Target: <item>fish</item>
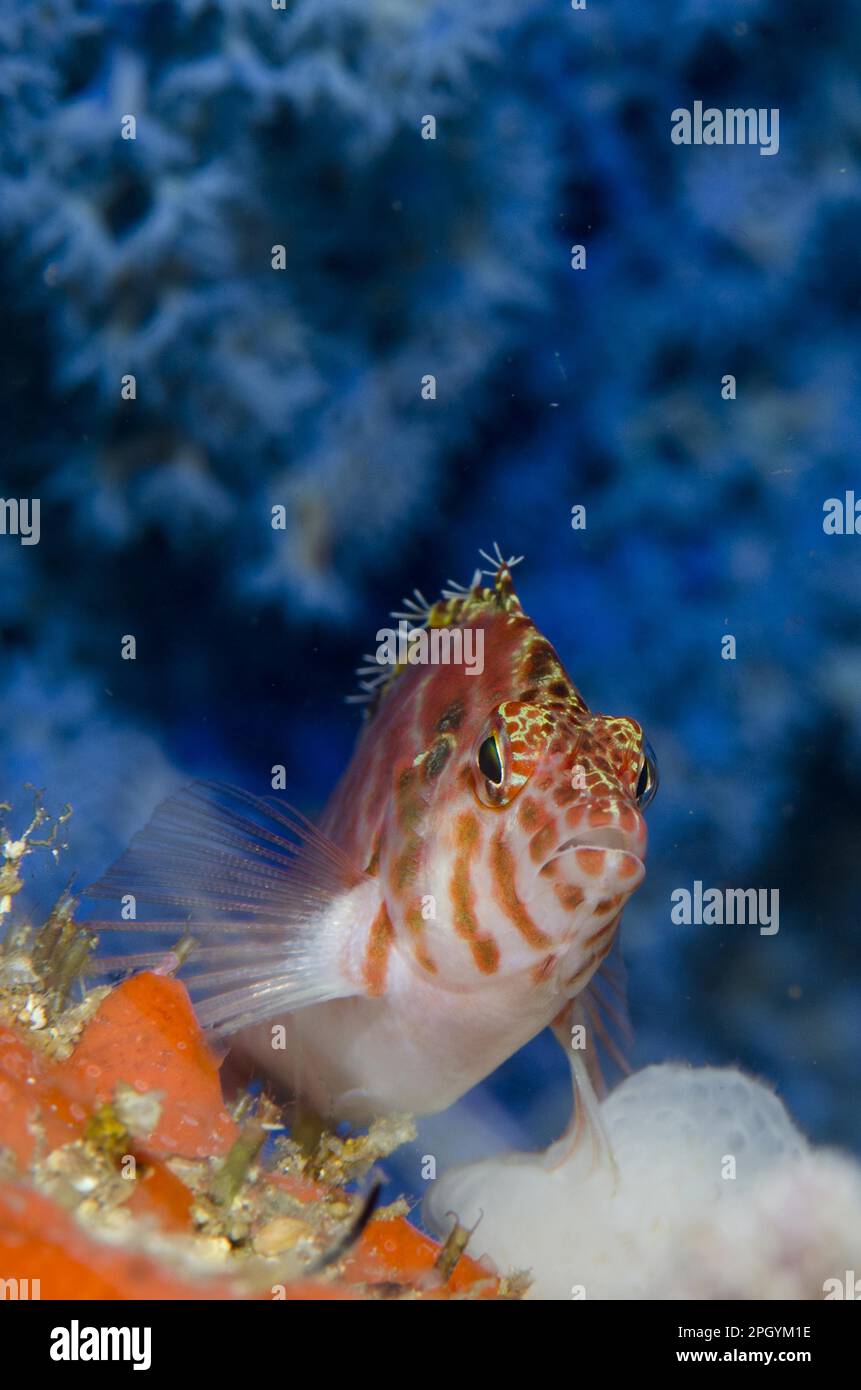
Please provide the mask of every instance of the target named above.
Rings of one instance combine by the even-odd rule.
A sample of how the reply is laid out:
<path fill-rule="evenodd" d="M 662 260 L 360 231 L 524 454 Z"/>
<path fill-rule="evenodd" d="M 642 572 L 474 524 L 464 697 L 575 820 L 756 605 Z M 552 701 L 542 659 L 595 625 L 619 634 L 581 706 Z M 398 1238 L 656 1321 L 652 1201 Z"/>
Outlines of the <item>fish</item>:
<path fill-rule="evenodd" d="M 444 1111 L 544 1029 L 552 1026 L 573 1068 L 578 1128 L 588 1123 L 601 1082 L 599 1043 L 621 1056 L 615 1029 L 628 1027 L 619 979 L 618 933 L 623 907 L 644 878 L 647 834 L 644 811 L 657 786 L 657 763 L 635 718 L 591 713 L 550 642 L 523 610 L 511 573 L 523 557 L 505 558 L 497 543 L 467 585 L 449 584 L 432 603 L 417 590 L 397 617 L 413 633 L 470 630 L 483 669 L 453 662 L 404 660 L 360 667 L 364 722 L 353 755 L 317 825 L 282 800 L 211 782 L 194 783 L 163 803 L 113 867 L 85 894 L 163 915 L 88 924 L 95 929 L 191 934 L 194 949 L 106 956 L 102 971 L 179 966 L 203 1026 L 238 1050 L 265 1077 L 304 1097 L 320 1115 L 357 1124 L 394 1114 L 426 1115 Z"/>

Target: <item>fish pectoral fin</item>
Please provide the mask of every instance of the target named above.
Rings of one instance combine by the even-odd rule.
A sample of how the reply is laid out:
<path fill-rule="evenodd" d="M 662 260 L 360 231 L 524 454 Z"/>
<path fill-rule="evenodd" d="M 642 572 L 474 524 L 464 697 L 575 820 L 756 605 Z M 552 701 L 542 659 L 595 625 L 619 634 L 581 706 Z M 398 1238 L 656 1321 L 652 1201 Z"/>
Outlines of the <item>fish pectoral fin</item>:
<path fill-rule="evenodd" d="M 274 797 L 263 799 L 220 783 L 196 782 L 162 803 L 122 856 L 83 897 L 112 900 L 123 919 L 86 922 L 97 932 L 151 933 L 166 937 L 164 949 L 94 958 L 89 974 L 104 975 L 144 968 L 178 971 L 189 989 L 202 1025 L 226 1034 L 296 1009 L 357 993 L 343 966 L 346 935 L 371 907 L 377 886 L 328 838 L 299 812 Z M 195 943 L 183 964 L 170 948 L 185 934 Z"/>

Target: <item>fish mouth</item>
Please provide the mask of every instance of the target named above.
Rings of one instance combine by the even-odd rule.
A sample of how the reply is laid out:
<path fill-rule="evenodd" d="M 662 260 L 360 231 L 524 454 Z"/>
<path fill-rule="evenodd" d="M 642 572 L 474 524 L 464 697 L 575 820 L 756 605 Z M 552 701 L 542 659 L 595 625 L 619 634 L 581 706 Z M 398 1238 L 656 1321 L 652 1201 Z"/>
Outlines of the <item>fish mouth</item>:
<path fill-rule="evenodd" d="M 556 851 L 542 868 L 542 872 L 553 873 L 556 867 L 561 869 L 566 860 L 577 865 L 576 874 L 582 883 L 615 880 L 620 890 L 630 895 L 645 877 L 644 846 L 643 842 L 618 827 L 606 826 L 585 828 L 561 842 Z"/>
<path fill-rule="evenodd" d="M 554 858 L 568 851 L 583 848 L 590 848 L 608 851 L 621 851 L 643 863 L 642 859 L 632 846 L 632 837 L 620 828 L 607 826 L 608 827 L 586 828 L 562 842 L 557 849 Z"/>
<path fill-rule="evenodd" d="M 645 840 L 618 826 L 583 827 L 563 840 L 556 850 L 539 869 L 536 882 L 536 898 L 545 898 L 547 910 L 555 913 L 561 939 L 570 943 L 578 941 L 588 929 L 593 934 L 584 941 L 587 946 L 616 920 L 624 904 L 645 878 Z M 561 906 L 565 925 L 559 925 L 558 913 Z"/>

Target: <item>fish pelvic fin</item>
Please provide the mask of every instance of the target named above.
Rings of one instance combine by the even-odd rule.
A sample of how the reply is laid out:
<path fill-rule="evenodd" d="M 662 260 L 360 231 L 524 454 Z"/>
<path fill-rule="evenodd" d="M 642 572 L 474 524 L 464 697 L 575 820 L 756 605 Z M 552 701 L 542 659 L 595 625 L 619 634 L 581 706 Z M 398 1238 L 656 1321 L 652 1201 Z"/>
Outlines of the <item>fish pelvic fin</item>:
<path fill-rule="evenodd" d="M 352 931 L 376 909 L 377 885 L 310 821 L 277 797 L 260 798 L 236 788 L 213 782 L 196 782 L 163 802 L 116 863 L 81 896 L 113 902 L 121 919 L 86 921 L 97 933 L 155 934 L 166 939 L 162 950 L 137 951 L 134 945 L 119 954 L 94 958 L 87 974 L 105 976 L 146 968 L 179 975 L 188 988 L 202 1026 L 224 1035 L 310 1005 L 362 992 L 350 979 L 349 960 Z"/>
<path fill-rule="evenodd" d="M 634 1039 L 627 1006 L 625 970 L 617 937 L 612 950 L 586 989 L 564 1006 L 552 1024 L 553 1032 L 565 1052 L 571 1071 L 574 1101 L 572 1118 L 564 1134 L 548 1152 L 552 1156 L 551 1167 L 563 1161 L 587 1142 L 591 1149 L 592 1164 L 607 1167 L 615 1181 L 618 1175 L 611 1145 L 601 1114 L 600 1102 L 607 1094 L 606 1072 L 609 1064 L 627 1075 L 631 1069 L 626 1053 Z"/>

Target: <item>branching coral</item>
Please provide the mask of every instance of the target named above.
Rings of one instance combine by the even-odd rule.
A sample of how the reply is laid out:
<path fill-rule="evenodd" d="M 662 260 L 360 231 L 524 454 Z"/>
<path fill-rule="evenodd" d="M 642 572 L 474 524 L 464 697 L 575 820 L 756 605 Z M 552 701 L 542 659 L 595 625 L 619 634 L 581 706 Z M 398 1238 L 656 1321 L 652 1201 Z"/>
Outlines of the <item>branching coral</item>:
<path fill-rule="evenodd" d="M 51 317 L 53 391 L 82 396 L 95 431 L 48 486 L 74 508 L 91 543 L 122 542 L 147 527 L 213 530 L 225 537 L 253 587 L 336 608 L 346 603 L 335 569 L 355 570 L 413 516 L 431 489 L 435 470 L 477 406 L 480 379 L 514 339 L 518 317 L 537 304 L 548 252 L 539 230 L 549 215 L 550 165 L 541 121 L 521 97 L 477 104 L 470 85 L 496 55 L 499 30 L 524 6 L 500 1 L 473 14 L 447 2 L 318 5 L 309 0 L 283 12 L 256 4 L 172 4 L 152 18 L 147 5 L 13 8 L 6 25 L 4 118 L 12 135 L 0 178 L 4 206 L 0 230 L 15 251 L 31 311 Z M 432 423 L 419 395 L 422 375 L 438 373 L 444 405 Z M 274 537 L 266 521 L 268 498 L 288 506 L 288 536 Z M 445 153 L 420 137 L 426 113 L 445 123 Z M 121 399 L 120 377 L 136 376 L 136 402 Z M 272 247 L 287 249 L 284 273 L 272 270 Z M 125 115 L 136 120 L 135 139 L 120 138 Z M 360 537 L 353 530 L 358 506 L 366 518 Z"/>
<path fill-rule="evenodd" d="M 854 857 L 859 821 L 861 566 L 855 537 L 822 535 L 822 501 L 857 486 L 859 107 L 854 69 L 860 18 L 851 4 L 747 0 L 538 6 L 517 0 L 472 6 L 450 0 L 298 0 L 281 10 L 259 0 L 169 0 L 165 4 L 8 0 L 0 17 L 0 239 L 4 253 L 0 404 L 7 431 L 2 492 L 43 497 L 43 543 L 28 550 L 0 535 L 0 760 L 11 785 L 36 779 L 80 805 L 89 830 L 82 878 L 102 870 L 174 782 L 170 763 L 258 785 L 262 769 L 286 760 L 291 798 L 318 809 L 348 754 L 354 726 L 339 718 L 333 697 L 399 591 L 463 575 L 489 529 L 528 558 L 524 595 L 591 703 L 641 717 L 663 764 L 648 881 L 626 931 L 644 1054 L 740 1055 L 779 1079 L 812 1124 L 858 1138 L 857 1120 L 841 1100 L 855 1070 L 859 1000 Z M 784 927 L 772 943 L 682 934 L 668 925 L 669 891 L 693 879 L 781 884 Z M 749 148 L 672 146 L 671 109 L 698 100 L 781 108 L 781 150 L 772 160 Z M 133 675 L 116 674 L 118 637 L 150 614 L 153 632 Z M 571 505 L 587 506 L 587 530 L 571 531 Z M 723 634 L 736 636 L 738 660 L 720 659 Z M 137 375 L 136 401 L 121 399 L 120 378 Z M 421 140 L 423 115 L 437 116 L 437 140 Z M 287 531 L 269 526 L 271 506 L 286 507 Z M 586 246 L 587 270 L 570 268 L 573 244 Z M 306 648 L 296 634 L 310 613 L 318 620 Z M 426 373 L 437 376 L 437 400 L 420 399 Z M 120 138 L 123 115 L 136 115 L 137 139 Z M 285 245 L 286 270 L 271 270 L 271 247 Z M 737 399 L 721 398 L 723 374 L 736 375 Z"/>

